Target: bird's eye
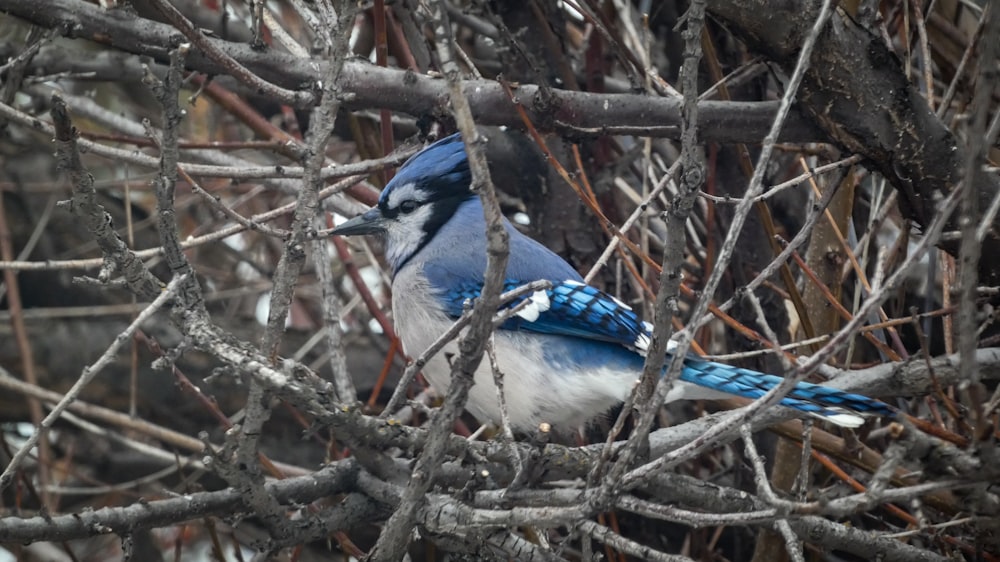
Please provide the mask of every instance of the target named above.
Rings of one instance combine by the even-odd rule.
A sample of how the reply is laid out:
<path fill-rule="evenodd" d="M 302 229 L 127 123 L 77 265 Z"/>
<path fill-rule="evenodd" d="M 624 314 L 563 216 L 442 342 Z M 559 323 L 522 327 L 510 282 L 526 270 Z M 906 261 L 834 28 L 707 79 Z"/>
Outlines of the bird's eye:
<path fill-rule="evenodd" d="M 412 200 L 404 200 L 399 206 L 400 211 L 405 214 L 408 214 L 416 210 L 419 205 L 418 201 Z"/>

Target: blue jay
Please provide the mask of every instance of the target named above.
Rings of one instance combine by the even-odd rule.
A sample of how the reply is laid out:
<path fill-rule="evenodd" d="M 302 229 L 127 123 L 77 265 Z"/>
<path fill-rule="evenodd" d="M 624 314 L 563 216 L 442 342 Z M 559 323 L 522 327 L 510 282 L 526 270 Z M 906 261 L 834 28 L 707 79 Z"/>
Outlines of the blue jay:
<path fill-rule="evenodd" d="M 652 330 L 626 304 L 584 283 L 582 277 L 567 262 L 505 221 L 509 239 L 509 259 L 504 286 L 508 290 L 536 280 L 549 280 L 552 288 L 535 292 L 504 306 L 513 306 L 524 299 L 530 301 L 496 331 L 494 345 L 498 366 L 504 377 L 505 402 L 513 430 L 529 432 L 545 421 L 557 428 L 573 430 L 625 400 L 641 374 Z M 486 266 L 485 218 L 479 197 L 470 191 L 471 175 L 463 141 L 457 134 L 433 143 L 407 161 L 381 193 L 377 206 L 332 230 L 335 235 L 377 234 L 384 239 L 386 259 L 392 273 L 392 304 L 394 322 L 407 355 L 420 355 L 462 314 L 467 300 L 478 296 Z M 667 400 L 724 398 L 733 395 L 757 399 L 782 380 L 778 377 L 689 356 Z M 889 406 L 867 397 L 809 383 L 800 383 L 780 404 L 849 428 L 863 424 L 861 414 L 894 415 Z M 499 400 L 491 366 L 485 360 L 476 372 L 466 407 L 480 422 L 500 422 Z M 446 390 L 451 379 L 447 356 L 458 353 L 454 341 L 426 364 L 423 373 L 435 389 Z"/>

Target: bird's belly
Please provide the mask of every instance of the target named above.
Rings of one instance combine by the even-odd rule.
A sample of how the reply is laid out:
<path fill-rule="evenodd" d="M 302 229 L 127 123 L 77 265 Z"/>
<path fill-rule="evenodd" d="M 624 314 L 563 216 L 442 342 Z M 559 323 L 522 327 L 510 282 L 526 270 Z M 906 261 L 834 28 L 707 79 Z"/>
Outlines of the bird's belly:
<path fill-rule="evenodd" d="M 610 366 L 597 364 L 582 368 L 569 368 L 565 365 L 552 364 L 546 357 L 545 349 L 546 343 L 558 345 L 562 337 L 500 330 L 494 334 L 493 344 L 504 391 L 504 399 L 511 426 L 518 431 L 533 431 L 543 421 L 565 431 L 572 431 L 624 399 L 630 390 L 637 373 Z M 429 313 L 427 308 L 404 308 L 396 308 L 395 320 L 406 353 L 414 360 L 433 344 L 454 322 L 444 314 Z M 499 424 L 501 420 L 500 402 L 493 369 L 485 356 L 474 374 L 474 384 L 470 391 L 466 409 L 481 422 Z M 436 391 L 443 395 L 449 387 L 453 360 L 458 356 L 457 338 L 445 345 L 424 367 L 423 373 Z"/>

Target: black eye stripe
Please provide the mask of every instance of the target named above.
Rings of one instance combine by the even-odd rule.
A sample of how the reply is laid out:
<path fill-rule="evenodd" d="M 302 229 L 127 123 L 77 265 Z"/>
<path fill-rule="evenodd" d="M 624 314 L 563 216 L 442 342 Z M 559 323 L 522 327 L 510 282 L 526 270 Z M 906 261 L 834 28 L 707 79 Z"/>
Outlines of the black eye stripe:
<path fill-rule="evenodd" d="M 383 201 L 377 205 L 383 217 L 391 219 L 395 219 L 401 214 L 407 214 L 411 213 L 421 206 L 427 203 L 415 200 L 409 199 L 401 202 L 398 206 L 391 208 Z"/>
<path fill-rule="evenodd" d="M 392 209 L 387 205 L 385 201 L 380 201 L 377 205 L 379 209 L 382 216 L 389 219 L 395 219 L 399 213 L 397 209 Z"/>

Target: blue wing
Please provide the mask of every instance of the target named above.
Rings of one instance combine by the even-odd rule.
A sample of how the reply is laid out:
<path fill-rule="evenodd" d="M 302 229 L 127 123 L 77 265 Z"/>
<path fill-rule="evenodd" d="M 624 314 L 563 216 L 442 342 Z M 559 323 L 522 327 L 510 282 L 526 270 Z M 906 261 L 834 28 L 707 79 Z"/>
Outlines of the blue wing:
<path fill-rule="evenodd" d="M 639 319 L 632 309 L 617 299 L 597 289 L 574 280 L 553 282 L 552 288 L 519 297 L 501 308 L 511 308 L 527 300 L 531 300 L 522 313 L 511 318 L 501 325 L 501 329 L 514 330 L 526 330 L 541 333 L 571 336 L 621 344 L 633 349 L 644 350 L 650 338 L 650 326 Z M 464 281 L 442 292 L 445 308 L 452 317 L 461 316 L 467 301 L 480 295 L 481 283 Z M 526 284 L 521 280 L 509 279 L 504 282 L 504 292 L 509 291 Z"/>
<path fill-rule="evenodd" d="M 508 309 L 526 300 L 533 300 L 523 309 L 529 313 L 513 317 L 500 327 L 509 330 L 526 330 L 541 333 L 563 335 L 621 344 L 643 355 L 648 347 L 651 329 L 650 325 L 639 320 L 631 308 L 605 293 L 575 280 L 554 283 L 552 288 L 523 296 L 503 306 Z M 891 417 L 895 415 L 891 407 L 877 400 L 833 388 L 801 382 L 782 400 L 781 404 L 847 427 L 858 427 L 864 420 L 863 415 L 873 414 Z M 704 360 L 688 354 L 680 378 L 686 382 L 730 394 L 753 399 L 759 398 L 784 380 L 776 376 Z M 448 312 L 456 318 L 461 315 L 467 302 L 479 296 L 481 284 L 470 282 L 459 284 L 441 294 Z M 509 291 L 523 285 L 522 281 L 507 279 L 503 290 Z"/>

